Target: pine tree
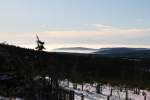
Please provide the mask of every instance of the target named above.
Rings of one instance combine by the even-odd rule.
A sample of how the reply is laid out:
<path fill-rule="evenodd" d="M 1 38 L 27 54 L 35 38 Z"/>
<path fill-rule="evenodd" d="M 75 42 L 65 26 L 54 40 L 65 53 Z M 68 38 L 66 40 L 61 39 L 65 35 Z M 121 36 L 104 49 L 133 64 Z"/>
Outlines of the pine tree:
<path fill-rule="evenodd" d="M 37 42 L 37 47 L 35 49 L 39 51 L 43 51 L 43 49 L 45 49 L 44 45 L 45 43 L 40 40 L 39 39 L 38 35 L 36 35 L 37 39 L 36 44 Z"/>

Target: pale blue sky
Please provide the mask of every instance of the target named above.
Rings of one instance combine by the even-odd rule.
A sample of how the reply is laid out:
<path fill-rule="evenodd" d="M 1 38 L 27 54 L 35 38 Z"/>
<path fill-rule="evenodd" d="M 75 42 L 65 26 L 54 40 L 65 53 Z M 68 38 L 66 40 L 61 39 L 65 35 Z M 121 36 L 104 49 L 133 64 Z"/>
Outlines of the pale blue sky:
<path fill-rule="evenodd" d="M 31 44 L 34 39 L 35 32 L 38 32 L 41 38 L 49 44 L 53 43 L 60 44 L 60 43 L 65 44 L 91 44 L 95 45 L 99 44 L 118 45 L 116 44 L 123 45 L 150 45 L 150 12 L 149 14 L 150 8 L 150 0 L 0 0 L 0 40 L 3 41 L 5 40 L 11 43 L 26 45 Z M 100 29 L 107 29 L 112 31 L 108 33 Z M 103 33 L 107 34 L 107 36 L 101 35 Z M 69 36 L 68 38 L 68 34 L 72 34 Z M 124 38 L 120 36 L 124 35 Z"/>

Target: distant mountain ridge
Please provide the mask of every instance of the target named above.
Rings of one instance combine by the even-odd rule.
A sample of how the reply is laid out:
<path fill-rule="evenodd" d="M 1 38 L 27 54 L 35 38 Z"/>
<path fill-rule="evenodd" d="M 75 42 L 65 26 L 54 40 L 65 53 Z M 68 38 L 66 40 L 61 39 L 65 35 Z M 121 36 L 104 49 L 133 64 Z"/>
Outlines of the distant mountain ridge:
<path fill-rule="evenodd" d="M 146 57 L 150 57 L 150 48 L 130 48 L 123 47 L 119 48 L 102 48 L 95 52 L 93 53 L 95 54 L 104 55 L 104 56 L 119 57 L 140 57 L 141 58 Z"/>
<path fill-rule="evenodd" d="M 98 49 L 89 48 L 81 47 L 69 47 L 71 48 L 67 47 L 69 48 L 58 48 L 53 50 L 56 52 L 61 52 L 74 53 L 92 53 L 97 51 Z"/>
<path fill-rule="evenodd" d="M 99 50 L 97 49 L 90 48 L 82 47 L 70 47 L 66 48 L 58 48 L 53 50 Z"/>
<path fill-rule="evenodd" d="M 58 52 L 64 52 L 73 53 L 71 52 L 76 53 L 85 53 L 94 54 L 98 56 L 113 57 L 127 57 L 131 58 L 132 57 L 137 58 L 135 57 L 139 58 L 143 58 L 147 57 L 145 58 L 150 58 L 150 48 L 133 48 L 123 47 L 109 48 L 105 48 L 95 49 L 91 48 L 77 47 L 72 47 L 68 48 L 62 48 L 54 49 Z"/>
<path fill-rule="evenodd" d="M 140 51 L 146 50 L 150 50 L 150 49 L 146 48 L 128 48 L 124 47 L 120 47 L 118 48 L 102 48 L 95 52 L 96 53 L 101 53 L 114 54 L 119 54 L 128 53 Z"/>

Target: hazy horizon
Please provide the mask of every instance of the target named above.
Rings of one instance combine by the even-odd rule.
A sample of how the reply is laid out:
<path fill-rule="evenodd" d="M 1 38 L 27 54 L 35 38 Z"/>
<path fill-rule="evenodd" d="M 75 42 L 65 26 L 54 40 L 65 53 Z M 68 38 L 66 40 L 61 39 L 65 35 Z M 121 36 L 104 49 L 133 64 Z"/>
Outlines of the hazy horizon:
<path fill-rule="evenodd" d="M 46 47 L 45 51 L 55 51 L 55 49 L 64 48 L 80 47 L 91 48 L 95 49 L 106 48 L 120 47 L 119 48 L 121 47 L 130 48 L 150 48 L 150 46 L 148 45 L 105 45 L 107 44 L 101 45 L 96 44 L 98 45 L 90 45 L 86 44 L 88 45 L 82 44 L 84 45 L 79 44 L 81 45 L 77 44 L 48 44 L 50 45 L 45 45 L 45 49 Z M 37 44 L 33 45 L 17 45 L 24 48 L 28 48 L 35 49 L 36 45 Z"/>

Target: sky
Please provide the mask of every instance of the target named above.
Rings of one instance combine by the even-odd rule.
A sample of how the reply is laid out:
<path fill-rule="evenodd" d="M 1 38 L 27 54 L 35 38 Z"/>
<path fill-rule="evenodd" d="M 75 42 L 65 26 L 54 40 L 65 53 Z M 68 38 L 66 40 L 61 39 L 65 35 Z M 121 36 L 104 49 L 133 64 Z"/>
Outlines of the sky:
<path fill-rule="evenodd" d="M 64 47 L 71 47 L 78 46 L 98 48 L 103 47 L 119 46 L 142 47 L 150 47 L 150 12 L 149 14 L 150 8 L 150 0 L 0 0 L 0 42 L 7 41 L 8 44 L 18 45 L 20 46 L 34 48 L 36 45 L 35 40 L 36 42 L 36 34 L 38 34 L 41 40 L 45 41 L 47 50 L 55 48 Z"/>

